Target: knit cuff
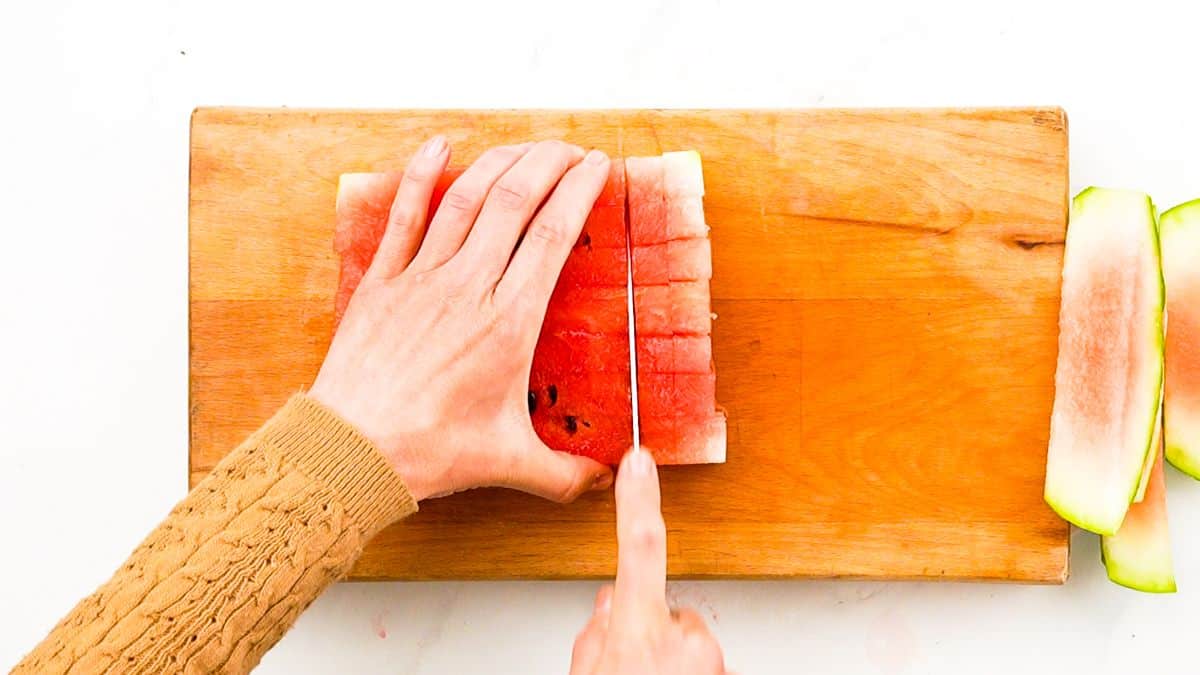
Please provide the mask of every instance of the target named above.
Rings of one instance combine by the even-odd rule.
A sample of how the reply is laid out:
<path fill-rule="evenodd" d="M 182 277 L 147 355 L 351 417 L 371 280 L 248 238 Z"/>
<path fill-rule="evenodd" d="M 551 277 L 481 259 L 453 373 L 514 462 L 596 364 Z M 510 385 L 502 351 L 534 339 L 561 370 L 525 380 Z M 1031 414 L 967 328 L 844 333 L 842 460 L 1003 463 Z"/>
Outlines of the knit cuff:
<path fill-rule="evenodd" d="M 286 458 L 306 475 L 331 489 L 337 496 L 347 513 L 369 538 L 384 527 L 417 511 L 419 507 L 402 480 L 388 464 L 372 442 L 351 425 L 317 402 L 302 393 L 298 393 L 260 430 L 261 438 L 281 450 Z"/>

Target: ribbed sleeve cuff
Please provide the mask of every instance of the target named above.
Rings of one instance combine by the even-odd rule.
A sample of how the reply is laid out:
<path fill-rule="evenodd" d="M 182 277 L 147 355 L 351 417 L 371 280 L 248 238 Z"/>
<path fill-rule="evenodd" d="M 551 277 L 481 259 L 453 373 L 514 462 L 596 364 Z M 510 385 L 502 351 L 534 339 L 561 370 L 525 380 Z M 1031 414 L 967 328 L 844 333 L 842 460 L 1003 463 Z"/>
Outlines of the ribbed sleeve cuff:
<path fill-rule="evenodd" d="M 417 511 L 418 507 L 402 480 L 387 463 L 371 441 L 334 413 L 302 393 L 298 393 L 260 430 L 261 438 L 281 450 L 289 461 L 311 478 L 322 483 L 336 493 L 347 513 L 369 537 L 388 525 Z"/>

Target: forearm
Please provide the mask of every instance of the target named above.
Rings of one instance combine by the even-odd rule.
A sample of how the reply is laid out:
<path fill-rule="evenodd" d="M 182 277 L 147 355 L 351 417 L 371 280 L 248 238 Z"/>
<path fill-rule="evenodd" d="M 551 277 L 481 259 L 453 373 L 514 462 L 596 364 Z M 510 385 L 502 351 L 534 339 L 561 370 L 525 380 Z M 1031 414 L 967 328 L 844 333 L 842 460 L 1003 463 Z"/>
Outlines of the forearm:
<path fill-rule="evenodd" d="M 250 670 L 324 588 L 346 574 L 369 539 L 384 526 L 417 510 L 403 483 L 363 436 L 312 401 L 299 395 L 212 471 L 135 550 L 109 581 L 77 605 L 17 667 L 16 672 L 98 672 L 113 668 L 125 672 L 244 672 Z"/>

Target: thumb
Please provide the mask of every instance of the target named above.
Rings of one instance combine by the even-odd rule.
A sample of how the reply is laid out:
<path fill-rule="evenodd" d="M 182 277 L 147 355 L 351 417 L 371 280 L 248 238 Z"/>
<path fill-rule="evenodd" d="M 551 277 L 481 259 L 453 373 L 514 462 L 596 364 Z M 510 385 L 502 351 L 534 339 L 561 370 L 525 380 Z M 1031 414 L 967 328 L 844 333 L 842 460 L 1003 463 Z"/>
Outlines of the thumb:
<path fill-rule="evenodd" d="M 592 459 L 550 449 L 533 433 L 531 438 L 524 450 L 519 450 L 504 486 L 513 488 L 561 503 L 571 502 L 586 491 L 607 489 L 614 482 L 611 468 Z"/>

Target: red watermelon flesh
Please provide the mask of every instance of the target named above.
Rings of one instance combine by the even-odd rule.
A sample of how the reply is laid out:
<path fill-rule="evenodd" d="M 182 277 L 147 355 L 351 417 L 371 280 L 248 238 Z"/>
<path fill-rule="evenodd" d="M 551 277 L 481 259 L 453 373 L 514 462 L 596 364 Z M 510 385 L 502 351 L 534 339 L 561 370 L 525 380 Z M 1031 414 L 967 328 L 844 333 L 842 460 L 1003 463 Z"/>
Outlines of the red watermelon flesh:
<path fill-rule="evenodd" d="M 633 247 L 634 283 L 638 285 L 661 285 L 676 281 L 697 281 L 711 279 L 712 273 L 711 248 L 707 239 L 693 238 Z M 580 243 L 565 265 L 560 276 L 560 285 L 583 286 L 624 286 L 627 278 L 627 253 L 625 249 L 591 246 Z"/>
<path fill-rule="evenodd" d="M 658 417 L 704 418 L 714 413 L 715 387 L 715 374 L 711 372 L 699 373 L 661 373 L 649 372 L 643 373 L 639 367 L 638 387 L 640 404 L 644 412 L 643 417 Z"/>
<path fill-rule="evenodd" d="M 698 336 L 672 335 L 674 336 L 641 336 L 636 339 L 639 372 L 660 373 L 707 373 L 713 371 L 711 337 L 706 335 Z"/>
<path fill-rule="evenodd" d="M 710 335 L 712 326 L 712 315 L 710 307 L 709 285 L 707 281 L 693 282 L 680 282 L 663 285 L 635 287 L 634 297 L 636 329 L 639 335 Z"/>
<path fill-rule="evenodd" d="M 599 286 L 619 286 L 624 288 L 626 284 L 628 258 L 626 249 L 620 248 L 598 248 L 579 244 L 567 259 L 559 278 L 559 288 L 589 288 Z"/>
<path fill-rule="evenodd" d="M 550 447 L 587 456 L 604 463 L 616 465 L 632 443 L 632 416 L 628 360 L 626 356 L 624 371 L 560 372 L 555 363 L 542 359 L 535 353 L 528 394 L 531 419 L 540 438 Z"/>
<path fill-rule="evenodd" d="M 629 236 L 633 246 L 666 242 L 666 205 L 663 187 L 664 173 L 664 165 L 662 157 L 631 157 L 626 159 L 626 175 L 628 184 Z"/>
<path fill-rule="evenodd" d="M 690 238 L 654 244 L 636 246 L 632 249 L 635 284 L 664 284 L 674 281 L 692 281 L 707 280 L 712 277 L 711 245 L 706 238 Z"/>
<path fill-rule="evenodd" d="M 655 455 L 658 464 L 688 464 L 721 463 L 725 462 L 727 428 L 726 419 L 723 412 L 715 411 L 710 416 L 702 418 L 677 418 L 672 416 L 642 417 L 640 421 L 642 445 Z"/>
<path fill-rule="evenodd" d="M 711 342 L 710 336 L 641 336 L 636 339 L 639 373 L 713 373 Z M 609 335 L 577 331 L 550 331 L 540 335 L 536 353 L 544 358 L 546 362 L 563 364 L 560 368 L 565 372 L 611 371 L 622 367 L 621 355 L 609 351 Z M 617 350 L 627 357 L 627 347 L 623 350 Z"/>
<path fill-rule="evenodd" d="M 534 355 L 528 400 L 535 430 L 549 446 L 615 464 L 630 445 L 632 428 L 629 387 L 628 332 L 625 283 L 629 260 L 625 250 L 627 199 L 633 256 L 638 327 L 639 378 L 648 375 L 646 400 L 641 405 L 644 444 L 653 449 L 659 462 L 673 464 L 724 461 L 725 419 L 715 407 L 715 377 L 712 365 L 711 320 L 708 281 L 712 274 L 711 251 L 703 218 L 698 156 L 691 162 L 668 161 L 665 157 L 619 160 L 563 270 L 551 300 Z M 338 319 L 375 253 L 400 176 L 396 174 L 347 174 L 339 184 L 335 248 L 343 260 L 336 305 Z M 461 171 L 454 171 L 440 182 L 432 214 L 445 189 Z M 674 182 L 669 195 L 663 180 L 669 175 L 678 177 L 681 163 L 688 180 Z M 668 229 L 681 236 L 668 239 Z"/>
<path fill-rule="evenodd" d="M 683 282 L 661 285 L 635 287 L 635 316 L 637 333 L 642 336 L 681 335 L 707 335 L 711 333 L 712 319 L 709 298 L 709 286 L 706 282 Z M 555 291 L 545 317 L 544 330 L 627 334 L 627 311 L 624 287 L 610 286 L 559 286 Z"/>

